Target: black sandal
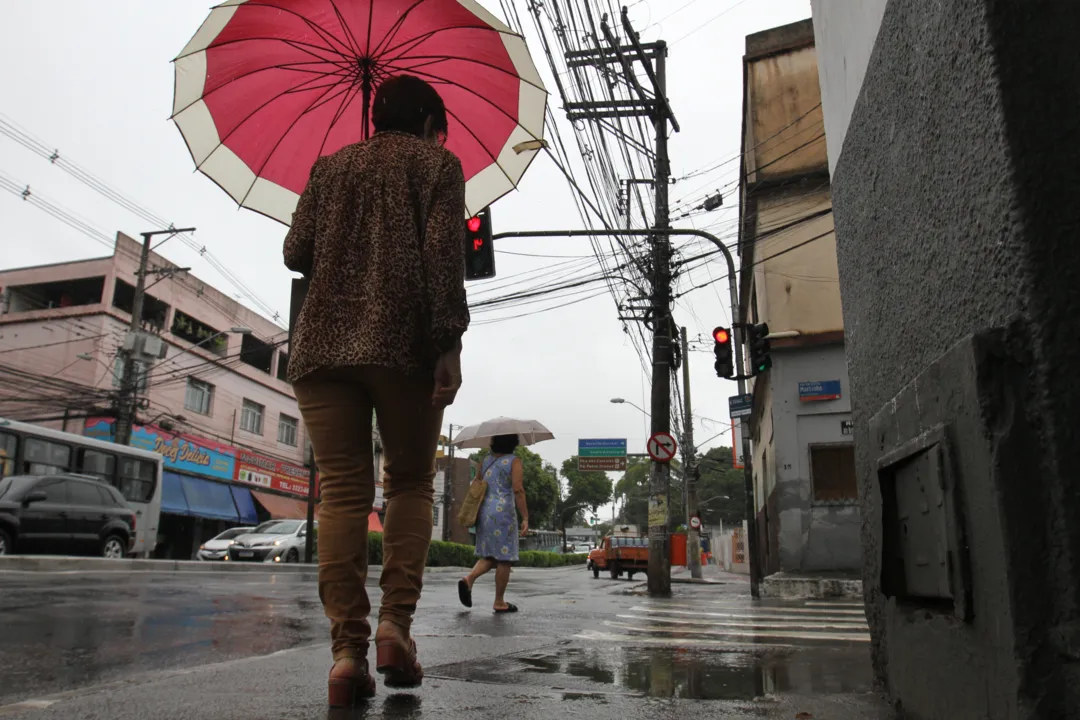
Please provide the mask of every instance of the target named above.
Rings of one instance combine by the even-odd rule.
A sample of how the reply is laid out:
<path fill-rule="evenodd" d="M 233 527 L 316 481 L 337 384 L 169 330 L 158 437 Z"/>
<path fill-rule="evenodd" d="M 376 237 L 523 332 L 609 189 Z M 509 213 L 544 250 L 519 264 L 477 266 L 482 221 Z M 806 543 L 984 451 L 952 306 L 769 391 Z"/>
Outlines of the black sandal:
<path fill-rule="evenodd" d="M 517 606 L 512 603 L 507 603 L 507 607 L 502 609 L 496 609 L 493 611 L 497 614 L 517 613 L 519 610 Z"/>
<path fill-rule="evenodd" d="M 470 608 L 472 607 L 472 598 L 471 589 L 468 583 L 464 579 L 460 579 L 458 585 L 458 589 L 459 599 L 463 606 Z"/>

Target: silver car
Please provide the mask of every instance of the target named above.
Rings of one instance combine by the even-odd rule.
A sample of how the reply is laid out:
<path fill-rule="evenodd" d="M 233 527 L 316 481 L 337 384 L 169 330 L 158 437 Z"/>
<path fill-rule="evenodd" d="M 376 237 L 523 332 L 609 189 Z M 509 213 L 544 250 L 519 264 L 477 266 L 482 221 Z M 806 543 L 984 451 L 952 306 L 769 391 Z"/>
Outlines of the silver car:
<path fill-rule="evenodd" d="M 251 562 L 298 563 L 303 557 L 306 543 L 307 523 L 302 520 L 271 520 L 256 527 L 247 534 L 237 537 L 228 548 L 229 561 L 237 562 Z"/>
<path fill-rule="evenodd" d="M 225 561 L 229 559 L 227 549 L 239 536 L 252 532 L 253 527 L 235 527 L 227 530 L 201 545 L 195 556 L 196 561 Z"/>

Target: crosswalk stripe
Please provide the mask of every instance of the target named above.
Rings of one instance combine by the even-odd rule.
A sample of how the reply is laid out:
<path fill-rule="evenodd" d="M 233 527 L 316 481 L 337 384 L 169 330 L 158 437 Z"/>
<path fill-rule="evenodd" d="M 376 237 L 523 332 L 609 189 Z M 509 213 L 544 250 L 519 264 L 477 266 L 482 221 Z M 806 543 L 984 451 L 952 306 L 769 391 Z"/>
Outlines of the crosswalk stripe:
<path fill-rule="evenodd" d="M 756 613 L 756 609 L 749 612 L 707 612 L 699 610 L 687 610 L 636 606 L 629 609 L 633 612 L 642 612 L 652 614 L 662 614 L 726 618 L 741 618 L 751 620 L 791 620 L 805 623 L 827 621 L 848 623 L 857 626 L 865 625 L 865 619 L 854 617 L 836 617 L 830 616 L 810 617 L 803 615 L 769 614 Z"/>
<path fill-rule="evenodd" d="M 864 624 L 859 625 L 842 623 L 823 623 L 803 624 L 792 621 L 775 622 L 771 621 L 765 622 L 758 621 L 746 622 L 720 622 L 709 620 L 697 620 L 640 616 L 619 614 L 615 617 L 619 618 L 637 620 L 649 622 L 710 627 L 738 627 L 772 629 L 822 629 L 848 631 L 868 631 L 868 626 Z"/>
<path fill-rule="evenodd" d="M 794 640 L 824 640 L 854 642 L 870 642 L 870 637 L 868 633 L 839 633 L 797 632 L 766 630 L 751 630 L 747 631 L 731 630 L 716 632 L 705 630 L 695 630 L 695 636 L 719 637 L 739 637 L 772 638 Z M 643 628 L 611 621 L 604 621 L 606 626 L 628 631 L 632 634 L 636 633 L 657 635 L 662 634 L 671 634 L 671 630 Z"/>
<path fill-rule="evenodd" d="M 860 602 L 827 601 L 826 601 L 807 601 L 803 604 L 807 606 L 834 607 L 839 608 L 853 608 L 861 610 L 865 609 L 864 603 Z"/>
<path fill-rule="evenodd" d="M 861 608 L 828 608 L 819 606 L 813 607 L 796 607 L 753 605 L 746 603 L 736 603 L 716 601 L 709 601 L 705 603 L 692 605 L 677 603 L 665 603 L 661 606 L 670 607 L 700 607 L 704 605 L 714 606 L 720 609 L 726 608 L 752 610 L 756 612 L 778 612 L 798 614 L 828 614 L 858 616 L 865 616 L 865 610 Z M 657 604 L 658 608 L 662 604 Z"/>
<path fill-rule="evenodd" d="M 595 630 L 583 630 L 574 637 L 585 641 L 618 643 L 624 645 L 638 645 L 661 646 L 676 644 L 681 647 L 734 648 L 761 649 L 763 644 L 756 642 L 748 642 L 733 640 L 720 640 L 694 637 L 668 638 L 659 638 L 636 635 L 606 632 Z M 768 648 L 798 648 L 795 644 L 776 642 L 768 642 Z"/>

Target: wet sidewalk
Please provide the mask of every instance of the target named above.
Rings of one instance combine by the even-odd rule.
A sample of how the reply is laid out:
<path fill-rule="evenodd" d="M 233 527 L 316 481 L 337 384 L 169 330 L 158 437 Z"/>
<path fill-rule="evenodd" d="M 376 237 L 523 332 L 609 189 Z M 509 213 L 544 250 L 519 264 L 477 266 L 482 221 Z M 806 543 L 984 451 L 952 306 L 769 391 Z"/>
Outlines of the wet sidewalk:
<path fill-rule="evenodd" d="M 508 595 L 523 610 L 513 617 L 491 613 L 491 580 L 478 584 L 471 611 L 457 604 L 454 574 L 431 575 L 413 629 L 428 677 L 416 693 L 390 693 L 380 684 L 378 698 L 352 713 L 326 710 L 326 677 L 330 664 L 325 622 L 313 583 L 295 574 L 223 576 L 214 572 L 192 586 L 189 573 L 135 575 L 130 578 L 18 574 L 17 592 L 0 599 L 1 621 L 20 624 L 17 647 L 0 648 L 0 685 L 6 689 L 0 716 L 39 720 L 152 718 L 159 720 L 318 718 L 521 720 L 582 717 L 591 720 L 683 720 L 687 717 L 840 720 L 890 717 L 872 688 L 865 618 L 859 605 L 847 602 L 750 601 L 745 583 L 674 584 L 672 598 L 649 599 L 641 583 L 596 578 L 579 569 L 516 571 Z"/>

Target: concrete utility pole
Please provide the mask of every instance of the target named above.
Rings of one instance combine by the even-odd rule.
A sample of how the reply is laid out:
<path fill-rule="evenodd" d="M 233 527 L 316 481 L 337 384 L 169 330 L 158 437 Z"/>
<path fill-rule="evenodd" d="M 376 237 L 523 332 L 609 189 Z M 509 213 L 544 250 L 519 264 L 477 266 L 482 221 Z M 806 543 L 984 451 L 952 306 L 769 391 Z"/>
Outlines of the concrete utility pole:
<path fill-rule="evenodd" d="M 309 441 L 308 445 L 307 460 L 309 472 L 309 487 L 307 503 L 307 526 L 305 542 L 305 563 L 310 564 L 313 560 L 315 533 L 314 517 L 317 498 L 317 467 L 313 447 Z"/>
<path fill-rule="evenodd" d="M 684 467 L 685 507 L 687 534 L 687 561 L 692 578 L 698 579 L 702 577 L 700 542 L 700 530 L 693 527 L 692 520 L 696 515 L 698 510 L 697 495 L 697 482 L 699 475 L 698 464 L 696 460 L 696 449 L 694 444 L 689 365 L 689 347 L 686 328 L 682 327 L 681 332 L 682 360 L 683 371 L 685 426 L 683 441 Z"/>
<path fill-rule="evenodd" d="M 141 327 L 150 252 L 152 240 L 155 236 L 194 232 L 195 228 L 185 228 L 146 232 L 141 234 L 143 242 L 136 278 L 128 337 L 122 352 L 123 361 L 121 383 L 117 406 L 117 417 L 115 429 L 115 443 L 126 445 L 130 443 L 138 401 L 140 375 L 135 357 L 141 354 L 143 348 Z"/>
<path fill-rule="evenodd" d="M 450 540 L 450 519 L 449 514 L 451 510 L 454 488 L 454 480 L 456 460 L 455 449 L 453 442 L 453 432 L 455 426 L 451 423 L 449 427 L 447 458 L 447 468 L 444 474 L 443 503 L 444 509 L 443 518 L 442 539 L 446 541 Z"/>

